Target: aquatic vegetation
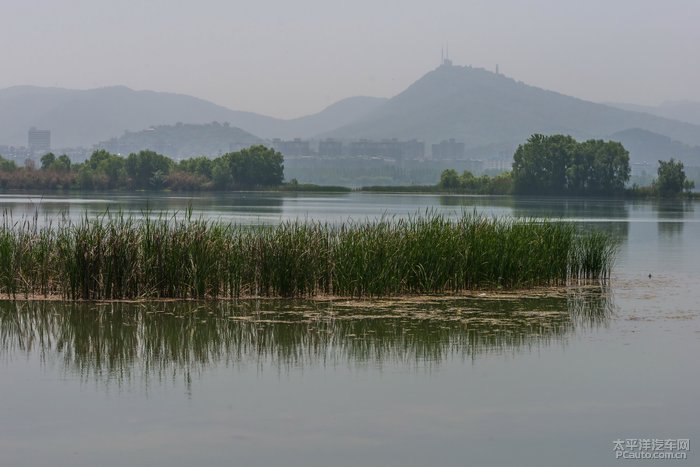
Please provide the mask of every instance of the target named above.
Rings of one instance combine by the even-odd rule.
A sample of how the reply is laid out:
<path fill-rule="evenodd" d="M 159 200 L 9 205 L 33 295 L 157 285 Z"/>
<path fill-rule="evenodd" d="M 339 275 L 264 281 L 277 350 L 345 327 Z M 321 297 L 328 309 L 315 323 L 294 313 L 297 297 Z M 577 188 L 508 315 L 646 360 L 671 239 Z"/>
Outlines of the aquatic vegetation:
<path fill-rule="evenodd" d="M 248 226 L 192 219 L 191 213 L 132 219 L 120 213 L 39 229 L 34 221 L 14 222 L 6 216 L 0 230 L 0 292 L 10 297 L 46 295 L 86 300 L 159 298 L 234 298 L 250 296 L 279 297 L 309 297 L 323 295 L 371 297 L 411 294 L 451 294 L 484 289 L 518 289 L 542 286 L 560 286 L 582 281 L 604 281 L 609 277 L 616 250 L 616 240 L 602 232 L 583 232 L 574 224 L 554 221 L 490 218 L 468 213 L 455 220 L 431 213 L 406 219 L 384 219 L 335 225 L 312 222 L 288 222 L 275 226 Z"/>

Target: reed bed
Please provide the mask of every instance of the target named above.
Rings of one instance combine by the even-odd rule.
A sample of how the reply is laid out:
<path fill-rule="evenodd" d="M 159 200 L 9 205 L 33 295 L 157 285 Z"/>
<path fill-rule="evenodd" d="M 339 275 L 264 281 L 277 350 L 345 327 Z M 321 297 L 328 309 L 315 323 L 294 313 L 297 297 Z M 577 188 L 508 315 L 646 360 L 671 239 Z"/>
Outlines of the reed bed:
<path fill-rule="evenodd" d="M 582 232 L 574 225 L 566 222 L 492 218 L 467 213 L 455 220 L 428 213 L 406 219 L 388 219 L 332 225 L 315 222 L 288 222 L 275 226 L 248 226 L 192 219 L 191 214 L 134 219 L 118 213 L 39 229 L 35 221 L 12 222 L 6 215 L 0 230 L 0 292 L 10 297 L 46 295 L 71 300 L 229 298 L 251 297 L 309 297 L 323 295 L 354 297 L 372 297 L 411 294 L 448 294 L 484 289 L 515 289 L 607 280 L 615 257 L 616 240 L 601 232 Z"/>

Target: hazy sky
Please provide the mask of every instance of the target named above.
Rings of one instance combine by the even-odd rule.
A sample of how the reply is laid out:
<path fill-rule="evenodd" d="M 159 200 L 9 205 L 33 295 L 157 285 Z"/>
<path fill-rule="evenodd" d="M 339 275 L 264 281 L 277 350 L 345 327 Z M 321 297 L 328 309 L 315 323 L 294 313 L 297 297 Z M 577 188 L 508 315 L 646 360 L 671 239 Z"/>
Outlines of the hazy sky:
<path fill-rule="evenodd" d="M 591 100 L 656 104 L 668 99 L 700 99 L 700 1 L 694 0 L 443 0 L 363 0 L 343 1 L 321 0 L 197 0 L 0 0 L 0 88 L 21 84 L 83 88 L 122 84 L 133 88 L 176 92 L 198 96 L 232 108 L 288 118 L 314 112 L 337 100 L 354 95 L 393 96 L 438 64 L 442 44 L 448 43 L 453 62 L 493 69 L 498 62 L 502 73 L 534 85 Z"/>

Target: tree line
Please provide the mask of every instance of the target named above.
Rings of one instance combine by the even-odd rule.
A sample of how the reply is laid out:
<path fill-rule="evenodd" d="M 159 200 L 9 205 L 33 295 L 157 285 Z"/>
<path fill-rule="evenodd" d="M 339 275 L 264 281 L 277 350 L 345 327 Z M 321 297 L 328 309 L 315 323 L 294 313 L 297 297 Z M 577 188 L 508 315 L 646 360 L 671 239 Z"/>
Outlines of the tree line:
<path fill-rule="evenodd" d="M 276 187 L 282 184 L 284 176 L 283 157 L 281 153 L 261 145 L 257 145 L 235 152 L 228 153 L 216 158 L 198 157 L 176 161 L 150 150 L 146 150 L 123 157 L 104 150 L 95 150 L 85 162 L 74 164 L 67 155 L 57 156 L 50 152 L 41 157 L 39 169 L 31 161 L 23 167 L 18 167 L 15 162 L 0 157 L 0 187 L 4 189 L 50 189 L 113 190 L 158 190 L 169 189 L 175 191 L 206 190 L 241 190 Z"/>
<path fill-rule="evenodd" d="M 446 191 L 481 194 L 560 195 L 577 196 L 646 196 L 675 197 L 694 189 L 694 182 L 687 179 L 682 162 L 671 159 L 667 161 L 660 160 L 656 178 L 650 187 L 627 187 L 631 172 L 628 152 L 620 142 L 597 140 L 577 141 L 570 136 L 533 134 L 524 144 L 519 145 L 514 155 L 512 171 L 493 177 L 484 176 L 478 177 L 467 171 L 461 174 L 451 169 L 443 171 L 437 188 Z"/>

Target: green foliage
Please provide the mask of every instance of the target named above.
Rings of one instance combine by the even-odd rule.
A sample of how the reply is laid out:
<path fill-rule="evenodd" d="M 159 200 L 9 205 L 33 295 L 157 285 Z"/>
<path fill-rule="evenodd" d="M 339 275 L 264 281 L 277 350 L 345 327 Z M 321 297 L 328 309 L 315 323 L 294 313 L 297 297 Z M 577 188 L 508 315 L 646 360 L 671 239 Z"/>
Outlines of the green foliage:
<path fill-rule="evenodd" d="M 47 170 L 51 169 L 53 165 L 56 161 L 56 156 L 52 153 L 50 152 L 41 157 L 40 162 L 41 160 L 41 169 L 43 170 Z"/>
<path fill-rule="evenodd" d="M 97 150 L 92 153 L 91 157 L 82 164 L 75 166 L 78 172 L 78 184 L 80 188 L 89 190 L 96 189 L 114 189 L 124 186 L 126 182 L 125 160 L 121 157 L 111 154 L 104 150 Z"/>
<path fill-rule="evenodd" d="M 56 170 L 65 172 L 70 171 L 71 167 L 71 161 L 69 157 L 65 154 L 59 156 L 55 162 L 54 161 L 53 168 Z"/>
<path fill-rule="evenodd" d="M 207 188 L 211 187 L 221 190 L 227 190 L 248 189 L 270 187 L 277 187 L 282 184 L 284 167 L 282 154 L 264 146 L 258 145 L 236 152 L 227 153 L 218 158 L 212 160 L 204 157 L 200 157 L 183 160 L 177 166 L 178 171 L 194 174 L 207 181 L 202 186 Z M 182 176 L 178 174 L 178 180 L 182 182 Z"/>
<path fill-rule="evenodd" d="M 629 154 L 619 142 L 591 140 L 579 143 L 569 136 L 559 135 L 548 136 L 536 134 L 531 136 L 525 144 L 519 146 L 514 154 L 513 175 L 514 191 L 521 194 L 572 195 L 612 195 L 622 193 L 630 177 Z"/>
<path fill-rule="evenodd" d="M 143 190 L 193 190 L 212 189 L 229 190 L 279 187 L 283 180 L 283 156 L 278 152 L 263 146 L 253 146 L 238 152 L 227 153 L 216 159 L 198 157 L 184 160 L 177 163 L 167 157 L 152 151 L 141 151 L 124 158 L 102 149 L 94 151 L 86 161 L 80 164 L 73 164 L 65 154 L 57 157 L 51 152 L 41 157 L 41 171 L 35 171 L 27 167 L 18 170 L 15 163 L 0 157 L 0 188 L 31 189 L 79 188 L 86 190 L 116 190 L 129 188 Z M 10 177 L 9 172 L 20 172 Z"/>
<path fill-rule="evenodd" d="M 203 156 L 181 160 L 177 165 L 177 170 L 201 176 L 211 180 L 212 174 L 214 163 L 211 159 Z"/>
<path fill-rule="evenodd" d="M 454 169 L 447 169 L 442 173 L 438 187 L 442 190 L 456 192 L 461 192 L 475 194 L 499 194 L 497 195 L 509 194 L 512 190 L 512 178 L 510 172 L 505 172 L 492 177 L 485 175 L 478 177 L 474 176 L 470 171 L 464 171 L 460 176 Z"/>
<path fill-rule="evenodd" d="M 10 296 L 38 294 L 59 295 L 67 299 L 184 298 L 259 296 L 297 297 L 324 294 L 360 297 L 405 294 L 457 293 L 469 290 L 563 285 L 574 281 L 601 280 L 608 279 L 617 244 L 610 236 L 600 233 L 581 233 L 573 223 L 489 218 L 467 214 L 454 221 L 438 215 L 333 226 L 319 223 L 290 222 L 274 226 L 251 227 L 166 216 L 135 221 L 118 214 L 40 229 L 30 223 L 17 224 L 6 218 L 0 229 L 0 292 Z"/>
<path fill-rule="evenodd" d="M 279 186 L 283 180 L 283 157 L 281 153 L 261 145 L 257 145 L 240 151 L 225 154 L 214 161 L 213 177 L 216 185 L 222 189 L 247 189 L 257 187 L 266 187 Z"/>
<path fill-rule="evenodd" d="M 71 163 L 70 158 L 65 154 L 57 157 L 52 153 L 50 152 L 42 156 L 40 160 L 41 164 L 41 169 L 46 171 L 50 170 L 60 172 L 66 172 L 70 171 L 71 167 Z"/>
<path fill-rule="evenodd" d="M 461 188 L 461 181 L 459 176 L 455 169 L 447 169 L 442 172 L 439 183 L 440 187 L 449 190 L 457 189 Z"/>
<path fill-rule="evenodd" d="M 17 166 L 15 162 L 12 160 L 5 159 L 4 157 L 0 156 L 0 172 L 13 172 L 17 170 Z"/>
<path fill-rule="evenodd" d="M 668 161 L 659 160 L 659 165 L 657 173 L 658 176 L 653 185 L 656 192 L 662 197 L 674 197 L 678 196 L 684 191 L 692 191 L 695 185 L 693 181 L 687 179 L 683 163 L 672 158 Z"/>
<path fill-rule="evenodd" d="M 125 162 L 125 169 L 128 176 L 130 185 L 134 188 L 139 189 L 158 189 L 162 188 L 165 177 L 170 171 L 171 168 L 174 164 L 172 160 L 167 157 L 150 150 L 145 150 L 137 153 L 133 153 L 128 156 Z"/>

